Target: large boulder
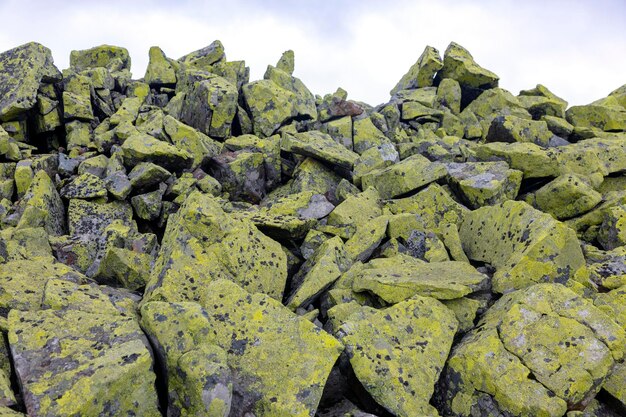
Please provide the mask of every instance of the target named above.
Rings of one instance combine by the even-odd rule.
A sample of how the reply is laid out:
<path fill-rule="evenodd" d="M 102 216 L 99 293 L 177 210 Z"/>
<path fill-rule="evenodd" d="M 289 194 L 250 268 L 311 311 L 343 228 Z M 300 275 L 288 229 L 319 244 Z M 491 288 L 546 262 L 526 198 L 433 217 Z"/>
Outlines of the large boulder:
<path fill-rule="evenodd" d="M 35 106 L 37 102 L 37 93 L 41 83 L 52 83 L 60 81 L 62 76 L 58 69 L 54 66 L 52 55 L 49 49 L 38 43 L 31 42 L 9 50 L 0 54 L 0 121 L 12 120 Z"/>
<path fill-rule="evenodd" d="M 342 344 L 311 323 L 297 316 L 271 297 L 258 293 L 252 295 L 234 283 L 224 280 L 216 280 L 207 285 L 207 296 L 200 305 L 193 303 L 172 304 L 163 302 L 149 302 L 142 307 L 142 323 L 144 328 L 157 345 L 157 351 L 168 368 L 169 376 L 178 370 L 170 367 L 178 355 L 190 350 L 208 345 L 216 345 L 227 352 L 227 365 L 233 370 L 232 388 L 233 392 L 230 415 L 243 416 L 249 413 L 259 416 L 291 416 L 306 417 L 314 414 L 320 400 L 325 383 L 333 365 L 343 349 Z M 175 398 L 179 385 L 172 385 L 169 396 Z M 181 402 L 174 402 L 171 407 L 180 407 Z M 209 394 L 202 399 L 212 400 Z"/>
<path fill-rule="evenodd" d="M 504 296 L 482 317 L 478 328 L 467 334 L 451 353 L 443 378 L 442 404 L 445 413 L 456 416 L 498 413 L 514 416 L 542 415 L 547 416 L 563 416 L 567 410 L 582 409 L 590 402 L 624 356 L 624 330 L 589 301 L 559 284 L 538 284 Z"/>

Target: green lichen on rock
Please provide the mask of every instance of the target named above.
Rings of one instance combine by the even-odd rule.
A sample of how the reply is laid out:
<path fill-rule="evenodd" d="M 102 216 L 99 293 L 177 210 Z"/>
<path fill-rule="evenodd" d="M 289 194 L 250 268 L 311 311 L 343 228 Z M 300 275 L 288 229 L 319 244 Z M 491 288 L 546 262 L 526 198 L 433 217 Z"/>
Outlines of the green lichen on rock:
<path fill-rule="evenodd" d="M 233 280 L 252 293 L 261 292 L 278 299 L 282 298 L 287 276 L 287 260 L 280 244 L 265 236 L 248 220 L 234 218 L 224 212 L 215 198 L 194 191 L 187 198 L 177 213 L 171 216 L 166 227 L 159 254 L 155 262 L 143 300 L 192 301 L 202 301 L 208 297 L 207 284 L 215 279 L 224 278 Z"/>
<path fill-rule="evenodd" d="M 417 61 L 401 79 L 395 87 L 391 90 L 390 94 L 392 95 L 401 90 L 423 87 L 427 87 L 432 85 L 435 73 L 443 67 L 443 63 L 438 50 L 430 46 L 427 46 L 420 56 Z"/>
<path fill-rule="evenodd" d="M 598 232 L 598 240 L 605 249 L 610 250 L 626 244 L 626 205 L 619 205 L 605 209 L 603 220 Z"/>
<path fill-rule="evenodd" d="M 336 236 L 325 241 L 317 248 L 313 254 L 302 266 L 293 278 L 291 283 L 292 291 L 287 300 L 287 306 L 293 310 L 301 307 L 305 308 L 320 295 L 319 294 L 327 288 L 345 272 L 349 269 L 351 262 L 347 255 L 342 241 L 340 237 Z"/>
<path fill-rule="evenodd" d="M 436 80 L 448 78 L 456 80 L 463 86 L 478 88 L 493 88 L 498 86 L 499 77 L 494 73 L 479 66 L 474 60 L 471 54 L 464 48 L 455 42 L 451 42 L 444 53 L 443 67 L 437 74 Z"/>
<path fill-rule="evenodd" d="M 309 416 L 315 413 L 327 377 L 335 361 L 343 348 L 338 341 L 306 320 L 298 317 L 274 299 L 262 294 L 250 294 L 230 281 L 218 280 L 208 284 L 208 297 L 201 307 L 193 303 L 172 304 L 157 302 L 146 303 L 142 309 L 142 323 L 147 332 L 161 343 L 176 343 L 182 348 L 214 344 L 227 351 L 227 363 L 237 376 L 233 389 L 234 397 L 241 399 L 232 403 L 230 412 L 240 416 L 250 412 L 260 416 Z M 179 331 L 183 331 L 183 336 L 176 336 Z"/>
<path fill-rule="evenodd" d="M 377 189 L 382 198 L 386 199 L 396 197 L 417 189 L 441 178 L 446 174 L 445 166 L 439 163 L 429 161 L 428 159 L 420 155 L 413 155 L 394 165 L 384 168 L 372 171 L 363 176 L 361 180 L 364 189 L 371 186 Z"/>
<path fill-rule="evenodd" d="M 0 109 L 0 121 L 11 120 L 34 107 L 36 103 L 37 93 L 41 83 L 51 83 L 60 81 L 61 73 L 54 65 L 51 51 L 42 45 L 35 42 L 31 42 L 3 52 L 0 56 Z"/>
<path fill-rule="evenodd" d="M 530 120 L 511 115 L 499 116 L 493 119 L 486 136 L 486 142 L 531 142 L 544 147 L 548 146 L 553 135 L 546 122 Z"/>
<path fill-rule="evenodd" d="M 107 189 L 104 181 L 95 175 L 88 173 L 83 173 L 75 178 L 61 189 L 60 194 L 63 197 L 69 199 L 75 198 L 86 199 L 106 197 L 107 195 Z"/>
<path fill-rule="evenodd" d="M 144 78 L 145 82 L 151 85 L 171 85 L 175 84 L 177 80 L 175 68 L 171 60 L 166 57 L 164 52 L 157 46 L 152 46 L 149 51 L 149 61 Z"/>
<path fill-rule="evenodd" d="M 346 169 L 350 170 L 358 158 L 357 154 L 347 149 L 340 144 L 334 141 L 329 135 L 316 131 L 282 135 L 281 140 L 281 150 L 322 160 Z"/>
<path fill-rule="evenodd" d="M 366 268 L 354 277 L 352 288 L 355 292 L 367 291 L 372 293 L 391 304 L 403 301 L 417 295 L 436 298 L 442 300 L 460 298 L 484 286 L 487 280 L 486 276 L 480 273 L 467 263 L 454 261 L 426 263 L 417 261 L 393 265 L 393 257 L 383 262 L 378 259 L 373 260 L 366 264 Z"/>
<path fill-rule="evenodd" d="M 585 406 L 593 397 L 624 353 L 624 330 L 590 302 L 559 284 L 539 284 L 503 297 L 484 315 L 477 330 L 471 331 L 453 351 L 444 378 L 447 390 L 444 401 L 446 409 L 457 415 L 469 415 L 472 411 L 477 413 L 481 403 L 478 398 L 487 394 L 485 405 L 490 402 L 503 412 L 521 416 L 539 415 L 560 416 L 568 409 L 578 409 Z"/>
<path fill-rule="evenodd" d="M 113 414 L 131 414 L 149 416 L 159 416 L 158 404 L 151 356 L 146 338 L 134 318 L 72 310 L 47 310 L 36 312 L 13 310 L 8 314 L 9 341 L 15 362 L 16 373 L 24 392 L 25 405 L 29 415 L 52 415 L 59 416 Z"/>
<path fill-rule="evenodd" d="M 87 69 L 102 67 L 109 69 L 111 71 L 129 70 L 131 65 L 131 60 L 127 49 L 122 47 L 107 45 L 103 45 L 85 50 L 73 50 L 70 55 L 70 67 L 77 71 L 81 71 Z"/>
<path fill-rule="evenodd" d="M 35 175 L 21 201 L 22 214 L 17 228 L 44 227 L 47 233 L 54 235 L 63 235 L 66 229 L 65 216 L 65 209 L 55 185 L 44 170 L 39 170 Z"/>
<path fill-rule="evenodd" d="M 493 290 L 502 293 L 526 287 L 534 283 L 545 282 L 556 282 L 565 284 L 569 281 L 584 281 L 588 273 L 583 255 L 575 232 L 549 215 L 541 212 L 522 202 L 508 201 L 499 205 L 484 207 L 465 215 L 459 231 L 464 251 L 470 259 L 488 262 L 497 269 L 493 277 Z"/>
<path fill-rule="evenodd" d="M 125 140 L 121 147 L 124 162 L 127 166 L 132 167 L 142 162 L 152 162 L 165 168 L 171 171 L 179 171 L 192 166 L 193 156 L 185 150 L 176 147 L 167 143 L 154 138 L 152 136 L 141 134 L 136 134 Z"/>
<path fill-rule="evenodd" d="M 596 191 L 580 177 L 570 174 L 566 174 L 558 177 L 538 190 L 530 196 L 528 200 L 533 206 L 544 212 L 551 214 L 558 219 L 565 219 L 574 217 L 582 214 L 592 209 L 602 201 L 602 195 Z"/>
<path fill-rule="evenodd" d="M 515 199 L 519 191 L 523 175 L 521 171 L 510 169 L 506 163 L 502 162 L 470 162 L 466 163 L 451 163 L 446 165 L 450 186 L 458 191 L 471 208 L 478 208 L 487 205 L 492 205 Z"/>
<path fill-rule="evenodd" d="M 335 332 L 346 346 L 346 351 L 353 369 L 359 381 L 378 404 L 395 415 L 403 417 L 418 415 L 437 415 L 437 411 L 429 404 L 434 388 L 449 352 L 458 324 L 453 313 L 435 299 L 417 296 L 387 309 L 378 310 L 368 307 L 362 307 L 348 315 Z"/>

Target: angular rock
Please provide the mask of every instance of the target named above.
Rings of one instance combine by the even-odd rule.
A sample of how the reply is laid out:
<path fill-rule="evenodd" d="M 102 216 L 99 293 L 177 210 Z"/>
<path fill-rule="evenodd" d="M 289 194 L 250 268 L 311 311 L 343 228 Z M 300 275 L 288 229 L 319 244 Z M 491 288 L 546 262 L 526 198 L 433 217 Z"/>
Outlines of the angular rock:
<path fill-rule="evenodd" d="M 474 60 L 471 54 L 464 48 L 455 42 L 451 42 L 444 53 L 443 66 L 436 76 L 435 82 L 447 78 L 453 79 L 459 82 L 460 85 L 475 88 L 487 89 L 497 87 L 499 78 L 496 74 L 479 66 Z"/>
<path fill-rule="evenodd" d="M 377 189 L 382 198 L 386 199 L 400 196 L 439 179 L 446 175 L 445 165 L 431 162 L 421 155 L 413 155 L 394 165 L 384 168 L 372 171 L 363 176 L 361 180 L 363 188 L 367 188 L 371 186 Z"/>
<path fill-rule="evenodd" d="M 486 142 L 531 142 L 544 147 L 548 146 L 553 135 L 546 122 L 523 119 L 515 116 L 498 116 L 492 121 L 486 136 Z"/>
<path fill-rule="evenodd" d="M 142 323 L 150 337 L 158 341 L 157 352 L 164 358 L 190 348 L 214 344 L 226 350 L 228 366 L 233 370 L 233 400 L 231 406 L 231 415 L 244 415 L 249 412 L 260 416 L 279 415 L 305 417 L 314 414 L 320 399 L 326 379 L 335 361 L 343 348 L 338 341 L 309 322 L 296 316 L 277 301 L 265 295 L 259 294 L 251 295 L 233 283 L 223 280 L 217 280 L 208 285 L 208 297 L 202 307 L 192 303 L 170 304 L 162 302 L 149 302 L 142 307 Z M 180 331 L 184 336 L 176 335 Z"/>
<path fill-rule="evenodd" d="M 132 167 L 142 162 L 151 162 L 161 166 L 170 171 L 180 171 L 192 166 L 193 158 L 187 151 L 179 149 L 165 142 L 156 139 L 148 135 L 140 134 L 136 134 L 125 140 L 121 147 L 124 161 L 127 166 Z"/>
<path fill-rule="evenodd" d="M 545 282 L 555 282 L 564 284 L 584 279 L 587 273 L 585 262 L 578 240 L 574 231 L 547 214 L 542 213 L 523 202 L 508 201 L 498 205 L 484 207 L 466 214 L 459 228 L 459 233 L 464 250 L 469 259 L 487 262 L 497 269 L 493 277 L 493 291 L 503 293 L 524 288 L 534 283 Z"/>
<path fill-rule="evenodd" d="M 132 210 L 130 204 L 122 201 L 113 201 L 108 203 L 96 200 L 92 201 L 77 199 L 71 199 L 68 206 L 68 226 L 70 235 L 90 235 L 99 236 L 103 233 L 105 228 L 115 221 L 120 220 L 127 225 L 132 224 Z"/>
<path fill-rule="evenodd" d="M 584 213 L 594 208 L 602 199 L 602 195 L 596 191 L 579 176 L 567 174 L 558 177 L 538 190 L 527 200 L 535 207 L 544 212 L 551 214 L 558 219 L 564 219 L 574 217 Z"/>
<path fill-rule="evenodd" d="M 611 250 L 626 244 L 626 205 L 619 205 L 607 209 L 604 213 L 604 217 L 598 233 L 598 240 L 604 249 Z"/>
<path fill-rule="evenodd" d="M 559 284 L 538 284 L 502 297 L 485 315 L 480 322 L 480 331 L 474 329 L 453 351 L 443 378 L 448 390 L 445 394 L 445 409 L 456 415 L 468 414 L 472 409 L 478 411 L 482 404 L 493 402 L 500 411 L 516 415 L 563 415 L 567 409 L 578 409 L 588 403 L 624 353 L 624 331 L 591 303 Z M 479 399 L 487 394 L 486 402 Z"/>
<path fill-rule="evenodd" d="M 80 71 L 88 69 L 103 67 L 111 71 L 130 70 L 131 60 L 127 49 L 122 47 L 106 45 L 102 45 L 86 50 L 73 50 L 70 55 L 70 67 L 76 71 Z"/>
<path fill-rule="evenodd" d="M 61 189 L 60 194 L 63 198 L 71 199 L 75 198 L 86 199 L 105 197 L 107 196 L 107 189 L 104 181 L 95 175 L 88 173 L 83 173 L 75 178 Z"/>
<path fill-rule="evenodd" d="M 179 149 L 186 151 L 193 156 L 192 168 L 202 165 L 211 157 L 217 156 L 221 152 L 222 148 L 221 144 L 213 140 L 199 131 L 177 120 L 169 114 L 163 118 L 163 124 L 165 131 L 174 145 Z"/>
<path fill-rule="evenodd" d="M 437 411 L 429 404 L 433 391 L 449 352 L 458 324 L 454 314 L 438 301 L 430 298 L 416 296 L 412 299 L 381 310 L 363 307 L 348 315 L 336 332 L 338 336 L 346 346 L 346 351 L 357 378 L 374 400 L 388 411 L 400 417 L 407 417 L 417 415 L 437 415 Z"/>
<path fill-rule="evenodd" d="M 183 103 L 180 116 L 181 121 L 197 129 L 206 135 L 217 138 L 225 138 L 230 137 L 231 127 L 237 108 L 237 101 L 238 97 L 237 88 L 225 79 L 218 76 L 213 76 L 207 80 L 194 84 L 193 88 L 186 93 Z"/>
<path fill-rule="evenodd" d="M 262 234 L 250 221 L 233 218 L 223 211 L 216 198 L 196 192 L 190 194 L 177 212 L 170 216 L 156 261 L 144 296 L 144 300 L 161 300 L 175 302 L 206 300 L 209 295 L 206 291 L 208 283 L 219 278 L 231 279 L 252 293 L 259 292 L 267 294 L 277 299 L 282 299 L 287 277 L 287 260 L 280 244 Z"/>
<path fill-rule="evenodd" d="M 302 266 L 298 272 L 292 279 L 292 290 L 287 300 L 287 306 L 293 310 L 300 308 L 306 308 L 310 304 L 343 273 L 349 269 L 351 263 L 345 251 L 342 239 L 336 236 L 326 241 L 319 246 L 314 253 Z"/>
<path fill-rule="evenodd" d="M 443 67 L 443 63 L 438 50 L 432 47 L 427 46 L 420 56 L 417 61 L 401 79 L 396 86 L 392 89 L 390 93 L 392 96 L 400 90 L 411 89 L 422 87 L 427 87 L 432 85 L 435 73 Z"/>
<path fill-rule="evenodd" d="M 520 188 L 523 175 L 521 171 L 510 169 L 506 163 L 502 162 L 469 162 L 467 163 L 452 163 L 446 165 L 450 185 L 463 199 L 471 208 L 475 209 L 487 205 L 492 205 L 501 203 L 507 200 L 513 200 L 517 195 Z"/>
<path fill-rule="evenodd" d="M 0 55 L 0 121 L 12 120 L 35 106 L 40 83 L 49 83 L 61 81 L 62 75 L 54 65 L 51 51 L 42 45 L 35 42 L 31 42 L 4 52 Z"/>
<path fill-rule="evenodd" d="M 112 414 L 160 416 L 149 344 L 137 322 L 131 317 L 73 310 L 47 310 L 36 312 L 12 310 L 8 315 L 9 331 L 9 341 L 17 375 L 24 392 L 24 404 L 29 415 L 52 415 L 59 416 Z"/>
<path fill-rule="evenodd" d="M 175 85 L 177 80 L 176 72 L 171 60 L 166 57 L 164 52 L 157 46 L 152 46 L 149 51 L 149 61 L 144 78 L 145 82 L 152 86 Z"/>
<path fill-rule="evenodd" d="M 473 267 L 467 263 L 455 261 L 426 263 L 417 261 L 409 264 L 393 266 L 389 264 L 391 257 L 389 262 L 381 262 L 374 260 L 369 263 L 367 268 L 355 277 L 352 288 L 355 292 L 369 291 L 382 299 L 386 302 L 392 304 L 406 300 L 416 295 L 444 300 L 460 298 L 486 286 L 487 277 L 479 272 Z"/>
<path fill-rule="evenodd" d="M 316 131 L 300 133 L 292 134 L 285 134 L 281 139 L 281 150 L 293 153 L 312 157 L 332 164 L 348 170 L 351 170 L 359 155 L 347 149 L 333 140 L 329 135 Z"/>

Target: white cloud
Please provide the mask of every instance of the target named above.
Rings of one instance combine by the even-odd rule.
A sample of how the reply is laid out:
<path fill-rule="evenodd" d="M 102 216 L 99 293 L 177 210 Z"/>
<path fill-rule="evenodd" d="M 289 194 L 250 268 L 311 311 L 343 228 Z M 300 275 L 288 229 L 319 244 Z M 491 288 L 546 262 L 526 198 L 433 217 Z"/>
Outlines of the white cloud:
<path fill-rule="evenodd" d="M 149 46 L 158 45 L 171 57 L 176 58 L 207 45 L 215 39 L 223 40 L 229 60 L 244 59 L 251 69 L 253 79 L 261 78 L 268 64 L 274 64 L 285 49 L 296 51 L 296 73 L 314 93 L 323 94 L 334 91 L 338 86 L 345 88 L 352 98 L 375 104 L 388 100 L 388 92 L 415 61 L 427 44 L 443 50 L 452 39 L 469 48 L 478 63 L 500 75 L 501 86 L 514 92 L 542 83 L 573 104 L 583 104 L 604 96 L 625 82 L 626 7 L 617 1 L 576 2 L 572 1 L 530 1 L 526 2 L 498 1 L 399 1 L 395 2 L 341 1 L 329 3 L 281 2 L 258 3 L 242 0 L 222 5 L 218 2 L 193 0 L 178 3 L 139 1 L 129 5 L 122 3 L 36 1 L 27 6 L 21 1 L 0 1 L 0 15 L 8 17 L 0 28 L 0 51 L 34 40 L 51 48 L 59 68 L 68 67 L 70 50 L 87 48 L 104 43 L 120 45 L 130 49 L 134 78 L 142 77 L 147 63 Z"/>

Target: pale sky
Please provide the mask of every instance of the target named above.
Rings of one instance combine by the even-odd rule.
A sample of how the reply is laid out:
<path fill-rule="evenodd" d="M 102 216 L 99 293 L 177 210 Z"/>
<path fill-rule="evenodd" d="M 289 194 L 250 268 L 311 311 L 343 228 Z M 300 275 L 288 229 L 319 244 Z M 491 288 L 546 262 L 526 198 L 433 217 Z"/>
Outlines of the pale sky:
<path fill-rule="evenodd" d="M 251 69 L 251 80 L 262 78 L 268 64 L 274 65 L 284 50 L 295 50 L 296 66 L 294 75 L 300 78 L 314 94 L 324 95 L 341 87 L 347 90 L 350 98 L 375 105 L 389 100 L 389 91 L 420 55 L 426 45 L 437 47 L 442 54 L 450 41 L 456 41 L 468 49 L 479 64 L 500 76 L 500 86 L 514 93 L 542 83 L 573 105 L 584 104 L 603 97 L 626 82 L 626 0 L 560 1 L 515 0 L 373 1 L 366 0 L 322 1 L 297 0 L 289 1 L 201 0 L 169 1 L 118 1 L 0 0 L 0 52 L 30 41 L 38 41 L 51 49 L 57 66 L 61 69 L 68 67 L 70 50 L 88 48 L 105 43 L 127 47 L 131 55 L 133 78 L 144 76 L 150 46 L 159 45 L 170 58 L 178 58 L 219 38 L 224 44 L 228 60 L 244 60 Z"/>

